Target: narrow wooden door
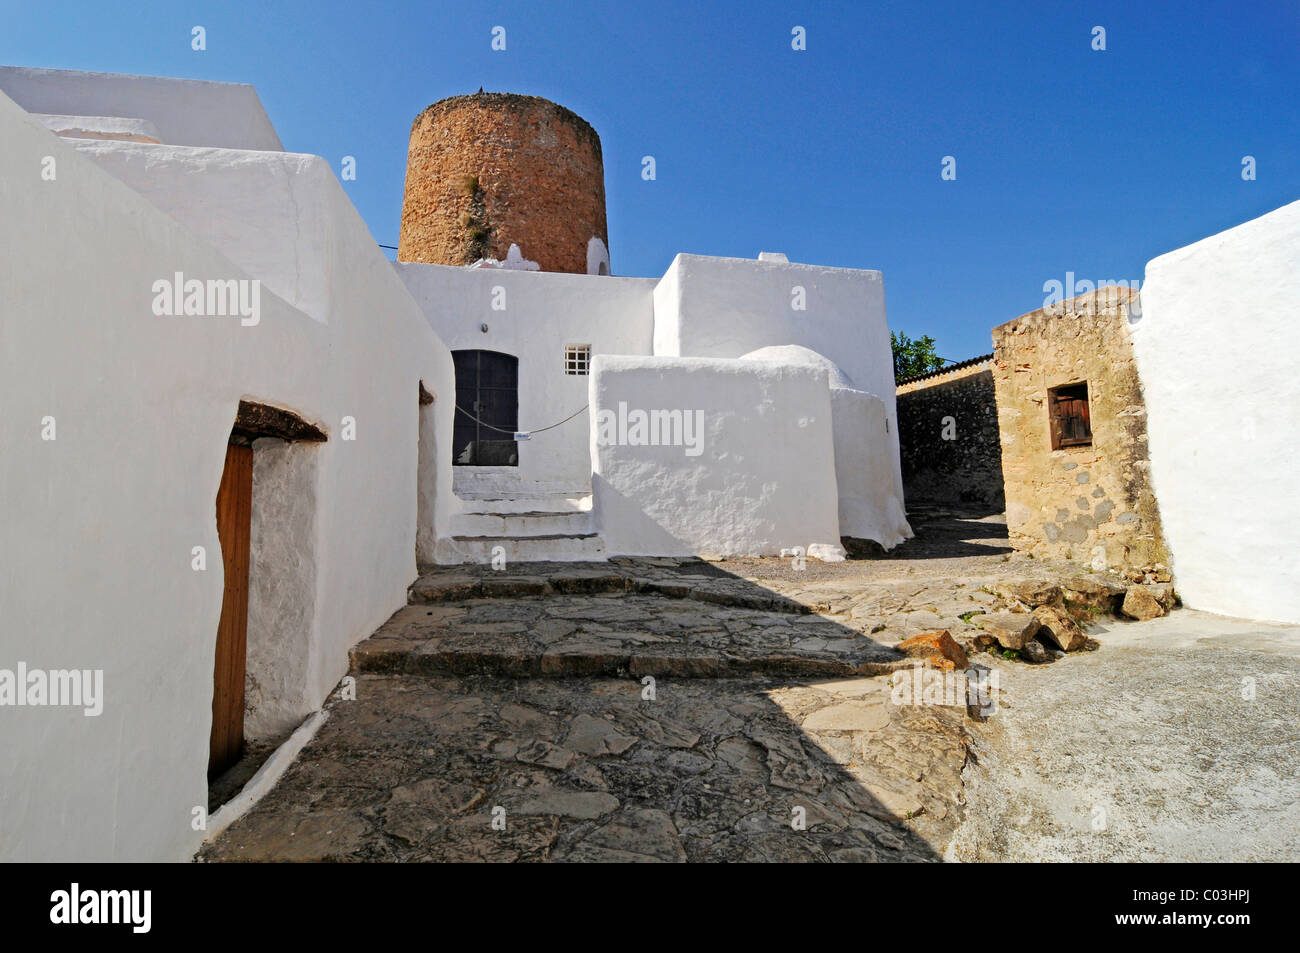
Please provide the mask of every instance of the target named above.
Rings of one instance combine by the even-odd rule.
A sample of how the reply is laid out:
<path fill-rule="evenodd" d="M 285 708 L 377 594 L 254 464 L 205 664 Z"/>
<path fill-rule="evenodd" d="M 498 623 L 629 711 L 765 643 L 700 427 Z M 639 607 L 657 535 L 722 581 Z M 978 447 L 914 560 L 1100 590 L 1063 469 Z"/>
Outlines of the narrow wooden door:
<path fill-rule="evenodd" d="M 215 778 L 239 760 L 242 752 L 244 711 L 251 524 L 252 471 L 253 453 L 251 447 L 231 444 L 227 449 L 223 474 L 216 501 L 217 524 L 225 576 L 224 596 L 217 635 L 208 778 Z"/>

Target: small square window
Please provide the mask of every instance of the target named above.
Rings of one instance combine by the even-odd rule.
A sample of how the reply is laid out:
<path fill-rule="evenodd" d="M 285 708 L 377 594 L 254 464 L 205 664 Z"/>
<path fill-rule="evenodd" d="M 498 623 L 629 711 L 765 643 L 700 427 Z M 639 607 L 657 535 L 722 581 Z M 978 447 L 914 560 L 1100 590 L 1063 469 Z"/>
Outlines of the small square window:
<path fill-rule="evenodd" d="M 1087 381 L 1049 389 L 1048 396 L 1052 450 L 1071 447 L 1091 446 L 1092 442 L 1088 388 Z"/>
<path fill-rule="evenodd" d="M 591 355 L 591 346 L 584 344 L 572 344 L 566 346 L 565 351 L 564 374 L 569 375 L 589 375 Z"/>

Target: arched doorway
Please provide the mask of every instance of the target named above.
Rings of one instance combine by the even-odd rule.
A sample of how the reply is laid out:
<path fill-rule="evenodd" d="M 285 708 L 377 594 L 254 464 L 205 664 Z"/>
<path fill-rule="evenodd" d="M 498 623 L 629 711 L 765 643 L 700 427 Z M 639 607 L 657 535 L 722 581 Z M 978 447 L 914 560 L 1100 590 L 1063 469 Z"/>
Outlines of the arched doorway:
<path fill-rule="evenodd" d="M 456 390 L 456 408 L 453 433 L 453 464 L 459 466 L 518 466 L 518 449 L 512 435 L 518 430 L 518 360 L 515 356 L 488 350 L 463 350 L 452 352 L 455 368 Z"/>

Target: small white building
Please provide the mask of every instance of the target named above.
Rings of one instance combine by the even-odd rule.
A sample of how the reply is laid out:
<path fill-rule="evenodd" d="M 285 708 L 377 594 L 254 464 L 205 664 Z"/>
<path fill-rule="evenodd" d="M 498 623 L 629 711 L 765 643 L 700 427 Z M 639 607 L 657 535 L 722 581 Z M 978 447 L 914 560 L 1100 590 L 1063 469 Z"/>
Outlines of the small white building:
<path fill-rule="evenodd" d="M 488 427 L 480 433 L 504 445 L 506 455 L 487 465 L 456 465 L 453 534 L 438 550 L 438 561 L 487 559 L 498 545 L 509 558 L 588 559 L 612 555 L 773 555 L 799 550 L 826 558 L 842 558 L 842 537 L 870 540 L 889 548 L 911 535 L 903 508 L 889 338 L 880 273 L 788 263 L 783 256 L 754 261 L 679 254 L 661 280 L 397 262 L 394 267 L 440 337 L 453 351 L 479 363 L 461 368 L 460 407 Z M 499 370 L 478 394 L 464 379 L 490 365 Z M 511 520 L 511 533 L 497 517 L 507 512 L 530 512 L 530 520 Z M 473 408 L 490 406 L 497 415 L 485 421 Z M 612 430 L 599 426 L 603 418 L 621 424 Z M 508 429 L 530 435 L 517 441 Z"/>

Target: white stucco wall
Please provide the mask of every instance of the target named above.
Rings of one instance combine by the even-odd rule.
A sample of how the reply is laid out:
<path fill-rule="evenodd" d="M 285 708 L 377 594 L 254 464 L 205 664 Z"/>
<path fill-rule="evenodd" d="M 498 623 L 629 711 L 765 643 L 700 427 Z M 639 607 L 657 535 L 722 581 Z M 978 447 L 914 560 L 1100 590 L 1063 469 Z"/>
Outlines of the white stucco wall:
<path fill-rule="evenodd" d="M 328 324 L 328 306 L 335 298 L 330 282 L 334 236 L 332 230 L 337 202 L 329 183 L 334 181 L 333 171 L 321 157 L 291 153 L 205 148 L 112 141 L 79 140 L 73 146 L 190 229 L 293 306 Z"/>
<path fill-rule="evenodd" d="M 879 271 L 825 267 L 769 260 L 765 261 L 678 254 L 663 279 L 655 297 L 655 355 L 670 356 L 737 357 L 766 346 L 799 345 L 831 357 L 858 388 L 881 396 L 894 393 L 891 352 L 885 311 L 883 279 Z M 795 287 L 804 288 L 805 310 L 793 309 Z"/>
<path fill-rule="evenodd" d="M 765 347 L 744 355 L 743 359 L 819 367 L 827 372 L 830 388 L 836 477 L 839 499 L 839 535 L 878 542 L 888 549 L 913 535 L 906 518 L 902 496 L 897 491 L 891 464 L 890 435 L 886 427 L 887 413 L 884 403 L 876 396 L 855 388 L 852 382 L 835 363 L 825 356 L 800 346 Z"/>
<path fill-rule="evenodd" d="M 826 371 L 819 367 L 736 360 L 623 356 L 603 356 L 595 360 L 590 381 L 594 519 L 610 555 L 774 555 L 799 547 L 818 557 L 840 557 L 830 398 Z M 689 455 L 684 446 L 602 444 L 599 432 L 602 409 L 618 414 L 622 403 L 631 411 L 680 410 L 684 413 L 702 412 L 703 428 L 698 455 Z"/>
<path fill-rule="evenodd" d="M 655 290 L 654 354 L 665 356 L 698 356 L 735 358 L 767 346 L 798 345 L 831 357 L 858 389 L 879 397 L 887 413 L 888 449 L 896 496 L 903 498 L 891 346 L 885 308 L 883 279 L 879 271 L 824 267 L 780 261 L 719 258 L 679 254 Z M 801 300 L 796 298 L 796 289 L 802 289 Z"/>
<path fill-rule="evenodd" d="M 1300 495 L 1297 491 L 1296 434 L 1300 432 L 1300 337 L 1295 326 L 1300 297 L 1300 202 L 1294 202 L 1259 218 L 1149 261 L 1141 293 L 1141 318 L 1133 326 L 1134 349 L 1146 401 L 1152 480 L 1178 589 L 1186 605 L 1215 613 L 1300 623 L 1300 557 Z"/>
<path fill-rule="evenodd" d="M 28 112 L 59 115 L 148 119 L 157 130 L 162 141 L 171 144 L 277 151 L 283 147 L 252 85 L 171 78 L 10 66 L 0 66 L 0 91 Z"/>
<path fill-rule="evenodd" d="M 440 433 L 451 428 L 452 362 L 335 180 L 313 180 L 314 200 L 330 210 L 329 325 L 321 323 L 264 289 L 260 324 L 245 328 L 236 317 L 154 316 L 152 283 L 177 271 L 197 278 L 251 278 L 200 235 L 202 222 L 182 225 L 0 97 L 0 293 L 4 346 L 0 351 L 0 565 L 0 600 L 5 616 L 0 667 L 103 669 L 106 701 L 99 718 L 60 708 L 5 708 L 0 722 L 0 860 L 180 860 L 203 838 L 191 825 L 193 807 L 205 804 L 214 650 L 223 586 L 214 504 L 229 434 L 240 398 L 285 407 L 326 430 L 329 440 L 318 446 L 315 593 L 302 707 L 317 706 L 346 669 L 346 651 L 401 606 L 414 573 L 419 379 L 435 394 Z M 434 474 L 440 513 L 450 509 L 450 466 Z M 207 571 L 190 568 L 194 546 L 206 548 Z M 55 417 L 57 440 L 40 439 L 45 417 Z M 343 417 L 355 419 L 356 440 L 342 440 Z M 42 180 L 46 156 L 57 160 L 56 180 Z M 56 112 L 93 112 L 68 104 L 43 108 Z M 292 219 L 277 223 L 285 235 L 302 226 Z"/>
<path fill-rule="evenodd" d="M 35 120 L 60 136 L 75 138 L 122 140 L 159 143 L 161 139 L 156 127 L 149 120 L 117 117 L 96 117 L 31 114 Z"/>
<path fill-rule="evenodd" d="M 399 262 L 392 265 L 424 312 L 429 324 L 450 349 L 487 349 L 519 357 L 519 426 L 524 432 L 561 421 L 586 404 L 588 377 L 564 374 L 565 345 L 591 344 L 593 354 L 649 354 L 652 346 L 654 280 L 457 267 Z M 578 491 L 589 485 L 591 470 L 588 440 L 589 415 L 583 414 L 561 426 L 519 443 L 519 467 L 494 469 L 480 478 L 518 486 L 521 492 Z M 493 310 L 493 301 L 504 301 L 505 310 Z M 504 299 L 494 294 L 497 287 L 504 289 Z"/>

